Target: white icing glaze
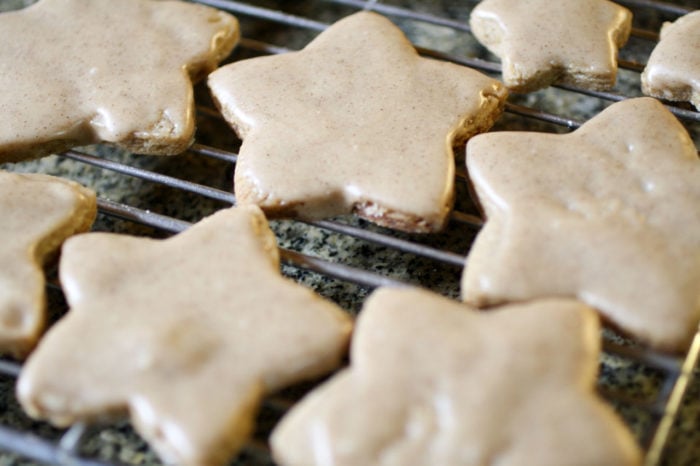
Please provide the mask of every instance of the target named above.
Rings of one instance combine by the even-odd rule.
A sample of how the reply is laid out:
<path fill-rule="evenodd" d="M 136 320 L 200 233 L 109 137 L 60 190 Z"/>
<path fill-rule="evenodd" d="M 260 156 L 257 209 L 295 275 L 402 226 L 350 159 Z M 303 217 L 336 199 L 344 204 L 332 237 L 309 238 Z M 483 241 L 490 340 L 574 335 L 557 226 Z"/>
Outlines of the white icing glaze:
<path fill-rule="evenodd" d="M 357 466 L 507 465 L 512 466 L 551 465 L 583 466 L 598 465 L 632 466 L 640 464 L 640 453 L 635 441 L 610 408 L 596 398 L 592 388 L 596 377 L 600 340 L 596 313 L 575 300 L 547 300 L 479 313 L 464 305 L 421 290 L 382 289 L 372 294 L 361 311 L 352 343 L 351 366 L 314 391 L 292 409 L 274 430 L 271 440 L 274 457 L 281 466 Z"/>
<path fill-rule="evenodd" d="M 483 135 L 471 140 L 466 150 L 469 174 L 488 219 L 470 251 L 462 282 L 463 299 L 479 306 L 557 296 L 576 296 L 601 312 L 604 317 L 641 340 L 665 349 L 683 349 L 696 332 L 700 315 L 700 162 L 695 146 L 682 125 L 656 99 L 640 98 L 616 103 L 569 135 L 506 132 Z"/>
<path fill-rule="evenodd" d="M 94 219 L 96 210 L 94 193 L 76 183 L 49 176 L 20 174 L 0 171 L 0 273 L 0 352 L 22 357 L 33 347 L 44 325 L 45 285 L 42 264 L 46 257 L 57 252 L 63 240 L 74 233 L 88 229 Z"/>
<path fill-rule="evenodd" d="M 358 13 L 336 23 L 300 52 L 236 62 L 211 74 L 209 85 L 225 116 L 244 140 L 236 167 L 235 190 L 238 202 L 259 204 L 269 215 L 297 215 L 307 218 L 320 218 L 355 211 L 381 224 L 410 230 L 429 231 L 441 229 L 452 206 L 454 171 L 452 144 L 489 128 L 501 110 L 507 92 L 500 83 L 468 68 L 419 57 L 401 31 L 386 19 L 373 13 Z"/>
<path fill-rule="evenodd" d="M 0 49 L 0 90 L 0 161 L 13 161 L 44 155 L 54 150 L 101 141 L 118 142 L 136 150 L 155 153 L 178 153 L 190 144 L 194 129 L 193 103 L 191 79 L 209 71 L 230 51 L 238 38 L 238 24 L 232 16 L 207 7 L 177 1 L 121 0 L 116 8 L 114 0 L 43 0 L 25 9 L 0 15 L 0 36 L 8 38 Z"/>
<path fill-rule="evenodd" d="M 554 83 L 571 83 L 588 88 L 603 89 L 611 87 L 615 81 L 617 66 L 617 50 L 626 42 L 630 32 L 632 15 L 630 11 L 612 2 L 605 0 L 484 0 L 475 7 L 470 18 L 470 24 L 477 39 L 502 60 L 503 80 L 510 89 L 519 92 L 530 92 Z"/>
<path fill-rule="evenodd" d="M 59 275 L 71 310 L 49 331 L 26 364 L 18 383 L 18 396 L 24 408 L 34 417 L 47 418 L 57 425 L 128 411 L 136 428 L 166 461 L 184 465 L 223 465 L 246 440 L 254 422 L 255 413 L 263 395 L 294 382 L 317 376 L 337 366 L 345 351 L 351 327 L 351 318 L 335 305 L 318 297 L 310 290 L 281 277 L 275 239 L 258 207 L 250 206 L 223 210 L 171 239 L 158 240 L 103 233 L 86 234 L 65 243 Z"/>
<path fill-rule="evenodd" d="M 645 94 L 673 101 L 691 101 L 700 111 L 700 11 L 695 11 L 680 18 L 673 23 L 665 23 L 661 31 L 661 39 L 652 52 L 642 76 L 642 89 Z"/>

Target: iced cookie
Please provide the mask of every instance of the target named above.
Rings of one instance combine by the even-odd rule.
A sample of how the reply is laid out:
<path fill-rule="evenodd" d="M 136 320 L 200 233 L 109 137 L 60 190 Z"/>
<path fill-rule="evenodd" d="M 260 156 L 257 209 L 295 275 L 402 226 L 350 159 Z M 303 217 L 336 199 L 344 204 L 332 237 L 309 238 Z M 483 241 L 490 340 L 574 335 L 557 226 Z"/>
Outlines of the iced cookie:
<path fill-rule="evenodd" d="M 11 173 L 0 170 L 0 263 L 0 353 L 22 358 L 33 348 L 45 324 L 45 281 L 42 265 L 56 255 L 64 240 L 75 233 L 86 231 L 91 227 L 96 215 L 96 200 L 94 192 L 74 182 L 45 175 Z"/>
<path fill-rule="evenodd" d="M 221 211 L 171 239 L 158 240 L 103 233 L 86 234 L 65 243 L 59 273 L 71 311 L 49 331 L 27 363 L 18 382 L 18 398 L 29 415 L 63 426 L 78 421 L 128 413 L 135 427 L 166 462 L 182 465 L 224 465 L 246 440 L 252 428 L 261 397 L 293 382 L 321 375 L 338 365 L 346 349 L 352 322 L 346 313 L 302 286 L 281 277 L 275 239 L 258 207 L 248 206 Z"/>
<path fill-rule="evenodd" d="M 641 77 L 642 89 L 645 94 L 672 101 L 689 101 L 700 111 L 700 11 L 695 11 L 684 16 L 672 23 L 665 23 L 661 31 L 661 40 L 652 52 L 646 67 Z"/>
<path fill-rule="evenodd" d="M 6 38 L 0 48 L 0 134 L 0 163 L 38 157 L 77 146 L 103 141 L 117 143 L 134 152 L 157 154 L 174 154 L 184 151 L 191 143 L 194 131 L 194 109 L 192 81 L 202 78 L 230 53 L 239 36 L 237 21 L 232 16 L 208 7 L 175 1 L 131 0 L 42 0 L 26 9 L 0 14 L 0 37 Z"/>
<path fill-rule="evenodd" d="M 568 84 L 594 90 L 606 90 L 615 84 L 617 69 L 617 52 L 626 42 L 630 34 L 632 15 L 629 10 L 607 0 L 484 0 L 475 7 L 470 16 L 470 24 L 473 34 L 481 43 L 502 60 L 503 80 L 510 90 L 517 92 L 530 92 L 555 84 Z"/>
<path fill-rule="evenodd" d="M 598 320 L 594 312 L 578 301 L 558 299 L 511 306 L 481 314 L 462 304 L 419 290 L 381 289 L 371 296 L 361 312 L 352 344 L 351 365 L 294 406 L 272 434 L 273 455 L 281 466 L 352 466 L 517 465 L 620 466 L 640 464 L 640 453 L 635 441 L 614 412 L 594 395 L 600 342 Z"/>
<path fill-rule="evenodd" d="M 470 251 L 462 281 L 462 297 L 471 304 L 483 306 L 555 296 L 575 296 L 600 311 L 605 318 L 628 333 L 656 347 L 671 350 L 684 348 L 697 330 L 700 317 L 700 163 L 695 146 L 682 125 L 654 98 L 639 98 L 616 103 L 572 133 L 565 135 L 518 132 L 495 133 L 472 139 L 467 147 L 467 164 L 470 177 L 488 221 Z"/>
<path fill-rule="evenodd" d="M 352 15 L 336 23 L 299 52 L 242 61 L 221 68 L 209 77 L 209 86 L 223 114 L 243 140 L 235 173 L 235 193 L 239 204 L 257 204 L 270 216 L 298 216 L 309 220 L 354 212 L 378 224 L 412 232 L 438 231 L 445 225 L 453 202 L 454 166 L 452 146 L 461 143 L 474 134 L 489 129 L 501 112 L 506 93 L 502 84 L 468 68 L 420 57 L 402 32 L 387 19 L 374 13 L 364 12 Z"/>

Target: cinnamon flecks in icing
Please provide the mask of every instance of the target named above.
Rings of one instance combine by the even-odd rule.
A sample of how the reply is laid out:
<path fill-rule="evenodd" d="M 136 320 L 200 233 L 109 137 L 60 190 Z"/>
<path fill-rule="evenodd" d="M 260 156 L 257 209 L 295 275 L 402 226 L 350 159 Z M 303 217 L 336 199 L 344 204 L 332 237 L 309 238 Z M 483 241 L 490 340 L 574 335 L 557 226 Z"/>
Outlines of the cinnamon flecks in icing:
<path fill-rule="evenodd" d="M 520 132 L 493 133 L 472 139 L 467 146 L 467 164 L 470 178 L 488 219 L 469 253 L 462 281 L 462 296 L 468 303 L 482 306 L 554 296 L 575 296 L 595 308 L 614 325 L 656 347 L 669 350 L 684 349 L 697 330 L 700 316 L 700 163 L 695 146 L 682 125 L 654 98 L 639 98 L 616 103 L 569 135 Z"/>
<path fill-rule="evenodd" d="M 94 192 L 74 182 L 45 175 L 12 173 L 0 171 L 0 353 L 22 358 L 33 348 L 44 327 L 46 302 L 45 281 L 42 265 L 55 257 L 63 241 L 71 235 L 88 230 L 96 217 L 96 200 Z"/>
<path fill-rule="evenodd" d="M 672 101 L 689 101 L 700 111 L 700 11 L 695 11 L 684 16 L 672 23 L 665 23 L 661 30 L 661 39 L 652 52 L 641 78 L 643 92 L 648 95 Z"/>
<path fill-rule="evenodd" d="M 588 89 L 601 90 L 614 86 L 617 70 L 617 51 L 629 39 L 632 15 L 630 11 L 610 1 L 604 0 L 484 0 L 475 7 L 471 14 L 470 25 L 476 38 L 493 53 L 501 58 L 503 79 L 510 90 L 517 92 L 531 92 L 555 83 L 570 84 Z"/>
<path fill-rule="evenodd" d="M 239 204 L 258 204 L 270 216 L 298 216 L 309 220 L 354 212 L 381 225 L 408 231 L 425 232 L 440 230 L 445 224 L 453 202 L 454 166 L 452 146 L 462 143 L 473 134 L 487 130 L 501 113 L 506 92 L 502 84 L 468 68 L 420 57 L 402 32 L 387 19 L 374 13 L 361 12 L 339 21 L 299 52 L 242 61 L 223 67 L 210 75 L 209 86 L 224 116 L 244 140 L 235 171 L 235 193 Z"/>
<path fill-rule="evenodd" d="M 293 382 L 319 375 L 337 366 L 345 352 L 352 324 L 348 315 L 310 290 L 280 276 L 278 249 L 261 211 L 255 205 L 220 211 L 171 239 L 159 240 L 104 233 L 86 234 L 65 243 L 60 266 L 60 277 L 71 311 L 49 331 L 26 364 L 18 382 L 18 398 L 30 416 L 48 419 L 60 427 L 81 420 L 128 412 L 136 429 L 146 438 L 166 462 L 182 465 L 224 465 L 245 441 L 251 431 L 262 396 Z"/>
<path fill-rule="evenodd" d="M 0 123 L 0 162 L 9 162 L 38 157 L 73 147 L 102 141 L 115 142 L 135 152 L 155 154 L 174 154 L 184 151 L 191 143 L 194 131 L 194 110 L 192 80 L 201 79 L 229 54 L 239 37 L 238 24 L 234 17 L 211 8 L 177 1 L 127 0 L 43 0 L 22 10 L 0 14 L 0 37 L 7 38 L 0 48 Z"/>
<path fill-rule="evenodd" d="M 380 289 L 369 298 L 359 317 L 352 344 L 351 365 L 295 405 L 271 435 L 273 454 L 280 466 L 344 466 L 367 465 L 383 466 L 486 465 L 556 465 L 579 466 L 602 465 L 630 466 L 640 464 L 640 450 L 620 419 L 594 394 L 600 344 L 598 318 L 591 309 L 576 301 L 559 299 L 505 307 L 485 313 L 475 312 L 466 306 L 425 291 L 402 289 Z"/>

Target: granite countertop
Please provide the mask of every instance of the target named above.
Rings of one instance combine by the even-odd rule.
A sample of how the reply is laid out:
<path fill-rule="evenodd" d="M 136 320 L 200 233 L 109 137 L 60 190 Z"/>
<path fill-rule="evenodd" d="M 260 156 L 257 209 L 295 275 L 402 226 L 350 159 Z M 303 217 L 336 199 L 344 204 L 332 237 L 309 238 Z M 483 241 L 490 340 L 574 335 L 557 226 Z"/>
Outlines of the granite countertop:
<path fill-rule="evenodd" d="M 272 226 L 282 247 L 424 286 L 447 296 L 458 297 L 461 269 L 295 221 L 274 221 Z M 101 197 L 161 214 L 194 222 L 228 204 L 155 183 L 107 171 L 59 156 L 50 156 L 42 160 L 1 166 L 5 170 L 48 173 L 73 179 L 93 188 Z M 624 398 L 653 397 L 663 388 L 664 378 L 660 372 L 619 357 L 603 355 L 601 359 L 600 385 L 604 393 L 615 393 L 613 403 L 643 443 L 653 421 L 647 409 L 619 401 Z M 172 157 L 136 156 L 110 146 L 97 145 L 80 150 L 115 161 L 231 192 L 233 167 L 230 163 L 193 153 Z M 91 430 L 81 448 L 83 455 L 132 464 L 155 464 L 158 460 L 125 421 Z M 680 416 L 673 429 L 662 465 L 694 465 L 700 463 L 700 376 L 694 375 L 684 401 Z M 465 31 L 391 16 L 417 45 L 459 57 L 494 59 Z M 607 105 L 606 101 L 572 92 L 551 88 L 531 94 L 511 97 L 509 101 L 584 122 Z M 302 282 L 354 313 L 359 310 L 369 290 L 358 285 L 294 267 L 283 266 L 284 273 Z M 466 255 L 477 229 L 453 222 L 446 233 L 424 236 L 393 233 L 352 217 L 340 220 L 373 231 Z M 299 49 L 315 35 L 314 31 L 284 26 L 240 15 L 244 36 Z M 62 433 L 44 424 L 31 421 L 22 414 L 13 396 L 14 380 L 0 376 L 0 426 L 32 431 L 48 439 L 58 439 Z M 329 23 L 356 9 L 313 0 L 295 2 L 265 0 L 251 3 L 267 8 L 283 8 L 293 14 Z M 466 22 L 474 1 L 440 0 L 386 0 L 377 4 L 402 7 Z M 220 120 L 204 112 L 199 115 L 197 142 L 234 152 L 240 144 L 231 129 Z M 159 237 L 168 234 L 150 227 L 100 214 L 93 229 Z M 564 132 L 569 129 L 507 113 L 498 122 L 495 129 L 521 129 Z M 272 398 L 265 404 L 259 417 L 258 436 L 261 440 L 284 411 Z M 640 96 L 638 72 L 622 70 L 614 92 L 628 96 Z M 621 53 L 622 59 L 644 61 L 654 43 L 634 37 Z M 264 450 L 254 443 L 244 451 L 234 464 L 271 464 Z M 663 17 L 646 9 L 634 8 L 636 26 L 657 31 Z M 459 183 L 456 210 L 476 214 L 464 183 Z M 58 290 L 49 289 L 50 309 L 54 319 L 67 308 Z M 36 464 L 10 453 L 0 453 L 0 466 Z M 684 121 L 696 144 L 700 149 L 700 122 Z M 29 0 L 3 0 L 0 10 L 11 10 L 33 2 Z M 199 86 L 195 95 L 202 106 L 211 106 L 206 90 Z M 697 0 L 666 2 L 697 9 Z M 296 398 L 306 387 L 284 392 L 283 397 Z M 234 53 L 234 59 L 250 56 L 252 52 L 242 49 Z"/>

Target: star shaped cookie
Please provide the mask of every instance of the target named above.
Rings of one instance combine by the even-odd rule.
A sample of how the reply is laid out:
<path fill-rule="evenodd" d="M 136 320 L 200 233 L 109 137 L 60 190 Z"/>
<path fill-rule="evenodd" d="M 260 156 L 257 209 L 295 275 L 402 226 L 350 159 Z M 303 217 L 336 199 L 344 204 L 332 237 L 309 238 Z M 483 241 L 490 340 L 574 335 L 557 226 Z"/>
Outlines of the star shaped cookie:
<path fill-rule="evenodd" d="M 43 264 L 54 258 L 65 239 L 76 233 L 86 231 L 91 227 L 96 215 L 96 202 L 95 193 L 74 182 L 46 175 L 32 174 L 22 174 L 0 171 L 0 263 L 0 353 L 22 358 L 33 348 L 44 326 L 46 301 Z"/>
<path fill-rule="evenodd" d="M 467 147 L 467 164 L 470 177 L 488 220 L 469 253 L 462 281 L 462 297 L 469 303 L 482 306 L 554 296 L 575 296 L 600 311 L 605 318 L 624 331 L 657 348 L 672 350 L 685 348 L 697 330 L 700 317 L 700 163 L 695 146 L 682 125 L 654 98 L 639 98 L 616 103 L 569 135 L 516 132 L 495 133 L 472 139 Z"/>
<path fill-rule="evenodd" d="M 484 0 L 475 7 L 470 16 L 470 26 L 475 37 L 493 53 L 502 59 L 503 80 L 510 90 L 517 92 L 531 92 L 548 86 L 554 83 L 569 84 L 595 90 L 604 90 L 614 86 L 617 70 L 617 50 L 626 43 L 630 33 L 632 16 L 630 11 L 608 0 Z"/>
<path fill-rule="evenodd" d="M 209 76 L 209 86 L 224 116 L 243 140 L 235 173 L 235 193 L 239 203 L 259 205 L 269 216 L 296 216 L 308 219 L 322 218 L 353 212 L 378 224 L 412 232 L 439 231 L 445 224 L 453 202 L 454 166 L 452 146 L 462 143 L 473 134 L 487 130 L 502 111 L 507 90 L 498 82 L 468 68 L 420 57 L 402 32 L 387 19 L 374 13 L 361 12 L 338 21 L 299 52 L 240 61 L 223 67 Z"/>
<path fill-rule="evenodd" d="M 695 11 L 684 16 L 672 23 L 665 23 L 661 30 L 661 40 L 653 50 L 646 67 L 641 77 L 642 89 L 645 94 L 673 101 L 689 101 L 700 111 L 700 11 Z"/>
<path fill-rule="evenodd" d="M 128 412 L 135 427 L 165 461 L 182 465 L 223 465 L 240 447 L 250 434 L 259 402 L 265 394 L 297 381 L 321 375 L 338 365 L 346 349 L 352 321 L 345 312 L 301 286 L 280 276 L 276 241 L 262 213 L 255 205 L 220 211 L 172 239 L 158 240 L 103 233 L 86 234 L 65 243 L 59 276 L 72 310 L 48 332 L 26 364 L 18 382 L 18 399 L 32 417 L 44 418 L 59 426 Z"/>
<path fill-rule="evenodd" d="M 280 466 L 350 466 L 517 465 L 620 466 L 640 464 L 640 453 L 635 441 L 614 412 L 594 395 L 600 342 L 598 319 L 593 311 L 577 301 L 560 299 L 504 307 L 487 313 L 477 313 L 466 306 L 420 289 L 379 289 L 368 300 L 359 317 L 352 344 L 351 365 L 294 406 L 271 435 L 273 454 Z"/>
<path fill-rule="evenodd" d="M 77 146 L 104 141 L 117 143 L 134 152 L 157 154 L 174 154 L 182 152 L 191 144 L 194 131 L 194 109 L 192 81 L 202 78 L 230 53 L 239 36 L 238 25 L 234 17 L 211 8 L 177 1 L 132 0 L 43 0 L 22 10 L 0 14 L 0 36 L 6 39 L 0 49 L 0 128 L 0 163 L 38 157 Z"/>

